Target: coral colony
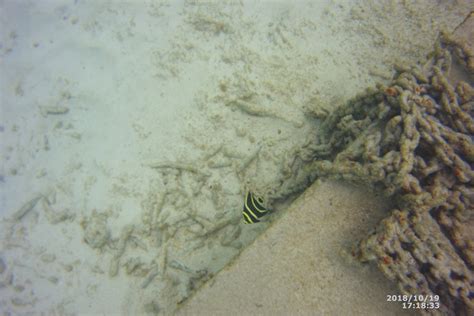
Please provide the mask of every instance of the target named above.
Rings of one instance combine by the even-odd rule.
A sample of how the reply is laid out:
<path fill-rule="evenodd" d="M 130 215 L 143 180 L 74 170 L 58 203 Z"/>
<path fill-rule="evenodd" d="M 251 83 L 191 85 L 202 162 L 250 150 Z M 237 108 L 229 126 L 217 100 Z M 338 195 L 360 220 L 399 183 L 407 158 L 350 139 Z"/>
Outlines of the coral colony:
<path fill-rule="evenodd" d="M 386 194 L 396 200 L 396 206 L 371 234 L 359 243 L 352 254 L 362 261 L 376 261 L 379 267 L 387 277 L 398 282 L 402 294 L 420 295 L 439 298 L 439 311 L 443 314 L 470 314 L 474 309 L 474 201 L 473 178 L 474 146 L 472 136 L 474 132 L 474 88 L 464 80 L 453 83 L 447 76 L 454 65 L 464 71 L 464 78 L 472 77 L 474 70 L 474 55 L 464 43 L 446 34 L 442 34 L 431 62 L 423 70 L 416 67 L 397 67 L 397 72 L 390 86 L 380 85 L 337 109 L 324 120 L 322 127 L 323 135 L 306 156 L 318 157 L 305 166 L 305 173 L 312 177 L 327 176 L 365 182 L 385 189 Z"/>

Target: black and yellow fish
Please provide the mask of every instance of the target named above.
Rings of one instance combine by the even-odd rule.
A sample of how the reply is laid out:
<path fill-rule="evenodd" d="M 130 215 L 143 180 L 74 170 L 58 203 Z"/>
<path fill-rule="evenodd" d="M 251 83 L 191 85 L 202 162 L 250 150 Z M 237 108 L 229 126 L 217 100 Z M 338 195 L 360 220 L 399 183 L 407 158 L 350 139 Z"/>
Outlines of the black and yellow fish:
<path fill-rule="evenodd" d="M 260 218 L 270 212 L 263 205 L 263 200 L 259 197 L 254 196 L 251 192 L 247 192 L 245 198 L 243 210 L 243 214 L 244 222 L 248 224 L 260 222 L 259 218 Z"/>

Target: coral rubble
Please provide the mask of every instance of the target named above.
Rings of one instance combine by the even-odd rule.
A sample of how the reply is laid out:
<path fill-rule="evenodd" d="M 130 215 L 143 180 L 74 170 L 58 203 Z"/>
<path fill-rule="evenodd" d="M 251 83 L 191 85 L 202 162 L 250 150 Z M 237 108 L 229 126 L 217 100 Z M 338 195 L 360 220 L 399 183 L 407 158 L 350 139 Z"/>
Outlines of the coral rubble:
<path fill-rule="evenodd" d="M 408 295 L 439 296 L 439 309 L 433 310 L 426 307 L 422 312 L 440 312 L 444 314 L 474 314 L 474 308 L 474 142 L 474 90 L 472 86 L 473 71 L 472 67 L 473 54 L 469 46 L 449 35 L 443 33 L 430 62 L 425 68 L 398 66 L 396 75 L 389 86 L 378 85 L 376 89 L 370 89 L 330 114 L 322 124 L 322 135 L 317 143 L 308 146 L 313 161 L 306 166 L 304 173 L 313 176 L 330 176 L 357 181 L 363 181 L 375 186 L 383 187 L 386 193 L 396 201 L 396 207 L 387 218 L 383 220 L 373 232 L 358 244 L 353 254 L 363 261 L 375 261 L 387 277 L 398 282 L 401 292 Z M 452 80 L 448 75 L 454 66 L 463 70 L 462 80 Z"/>

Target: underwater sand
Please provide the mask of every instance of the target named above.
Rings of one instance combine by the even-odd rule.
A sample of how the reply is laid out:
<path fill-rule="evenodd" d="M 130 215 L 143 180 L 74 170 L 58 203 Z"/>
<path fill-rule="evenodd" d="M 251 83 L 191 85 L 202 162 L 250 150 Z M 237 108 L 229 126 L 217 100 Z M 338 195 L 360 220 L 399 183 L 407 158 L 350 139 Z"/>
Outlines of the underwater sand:
<path fill-rule="evenodd" d="M 248 253 L 237 259 L 238 254 L 270 225 L 277 230 L 282 213 L 275 214 L 259 225 L 243 225 L 241 218 L 242 201 L 246 188 L 279 189 L 285 167 L 300 147 L 314 135 L 318 112 L 330 110 L 377 82 L 391 79 L 392 64 L 422 61 L 429 52 L 440 28 L 452 29 L 460 23 L 472 7 L 472 1 L 420 1 L 415 4 L 404 1 L 364 1 L 362 5 L 349 1 L 170 1 L 47 1 L 5 0 L 0 2 L 0 140 L 1 152 L 0 191 L 0 310 L 5 313 L 107 314 L 172 313 L 203 284 L 235 258 L 245 264 Z M 323 264 L 315 254 L 315 264 L 334 276 L 350 271 L 353 282 L 374 281 L 362 267 Z M 328 251 L 339 247 L 312 229 L 305 238 L 319 238 L 318 249 Z M 341 187 L 333 186 L 334 203 L 352 203 Z M 315 225 L 329 225 L 332 216 L 315 217 Z M 206 305 L 191 305 L 194 313 L 207 313 Z M 357 305 L 358 288 L 352 289 L 350 303 Z M 367 210 L 371 220 L 379 210 Z M 326 295 L 321 287 L 314 295 Z M 317 309 L 331 311 L 321 304 Z M 285 229 L 299 229 L 288 224 Z"/>
<path fill-rule="evenodd" d="M 353 241 L 364 238 L 367 232 L 381 220 L 386 217 L 391 208 L 381 193 L 351 184 L 331 180 L 314 184 L 303 193 L 291 206 L 280 220 L 261 235 L 251 246 L 244 250 L 235 262 L 221 271 L 213 281 L 207 283 L 180 311 L 177 315 L 239 315 L 312 315 L 316 314 L 333 315 L 410 315 L 395 302 L 387 302 L 386 295 L 398 293 L 396 284 L 387 281 L 380 271 L 374 266 L 363 265 L 355 263 L 350 254 Z"/>

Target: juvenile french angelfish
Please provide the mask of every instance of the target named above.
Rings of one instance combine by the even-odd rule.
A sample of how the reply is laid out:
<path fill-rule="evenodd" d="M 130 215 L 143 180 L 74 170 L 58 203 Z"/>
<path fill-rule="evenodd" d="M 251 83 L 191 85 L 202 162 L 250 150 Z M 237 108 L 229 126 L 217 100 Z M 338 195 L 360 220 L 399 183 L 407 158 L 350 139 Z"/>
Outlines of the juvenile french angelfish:
<path fill-rule="evenodd" d="M 243 212 L 243 216 L 245 224 L 250 224 L 260 222 L 260 218 L 269 213 L 269 210 L 264 207 L 262 198 L 257 197 L 250 192 L 247 192 L 244 203 Z"/>

